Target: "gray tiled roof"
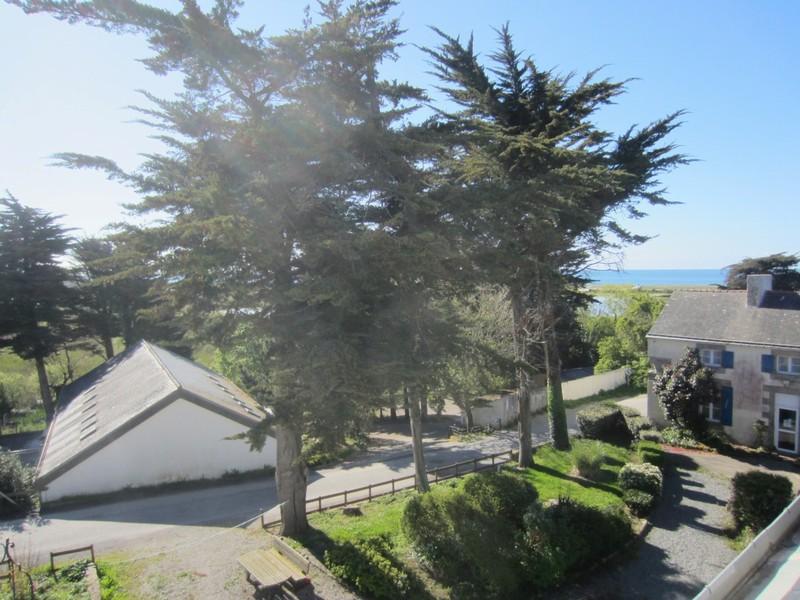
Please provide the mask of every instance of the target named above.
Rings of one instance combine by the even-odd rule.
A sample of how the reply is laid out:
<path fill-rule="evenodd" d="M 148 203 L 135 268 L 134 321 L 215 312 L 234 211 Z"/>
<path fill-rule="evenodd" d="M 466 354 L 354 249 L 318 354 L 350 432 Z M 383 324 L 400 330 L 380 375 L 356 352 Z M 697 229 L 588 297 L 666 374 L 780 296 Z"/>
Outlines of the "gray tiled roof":
<path fill-rule="evenodd" d="M 726 291 L 677 291 L 672 294 L 660 316 L 649 332 L 648 336 L 762 345 L 781 347 L 800 347 L 800 303 L 796 294 L 788 292 L 768 292 L 760 307 L 747 306 L 745 291 Z"/>
<path fill-rule="evenodd" d="M 147 342 L 142 341 L 83 376 L 62 391 L 61 406 L 50 426 L 37 471 L 38 483 L 44 484 L 94 453 L 177 398 L 182 398 L 249 426 L 255 425 L 265 417 L 264 411 L 256 402 L 229 380 L 189 360 Z"/>

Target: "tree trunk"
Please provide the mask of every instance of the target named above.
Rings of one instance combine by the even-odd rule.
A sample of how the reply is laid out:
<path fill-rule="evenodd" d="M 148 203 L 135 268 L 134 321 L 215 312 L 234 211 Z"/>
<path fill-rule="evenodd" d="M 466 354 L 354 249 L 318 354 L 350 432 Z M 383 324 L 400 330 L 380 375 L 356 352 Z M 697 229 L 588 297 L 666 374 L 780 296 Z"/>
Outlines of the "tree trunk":
<path fill-rule="evenodd" d="M 421 417 L 422 421 L 426 421 L 428 416 L 428 405 L 427 394 L 422 393 L 420 398 L 421 410 Z"/>
<path fill-rule="evenodd" d="M 466 427 L 469 432 L 474 426 L 474 419 L 470 402 L 466 400 L 463 404 L 466 421 Z"/>
<path fill-rule="evenodd" d="M 35 360 L 41 397 L 45 413 L 47 423 L 51 422 L 54 415 L 54 406 L 43 357 L 37 356 Z"/>
<path fill-rule="evenodd" d="M 427 476 L 423 446 L 419 391 L 415 388 L 412 394 L 408 395 L 408 390 L 406 387 L 406 396 L 409 400 L 408 404 L 409 408 L 413 454 L 417 489 L 420 493 L 429 491 L 429 486 Z"/>
<path fill-rule="evenodd" d="M 390 418 L 392 421 L 396 421 L 397 419 L 397 411 L 395 407 L 393 406 L 391 407 L 390 408 Z"/>
<path fill-rule="evenodd" d="M 567 424 L 566 412 L 563 400 L 561 378 L 561 363 L 558 348 L 554 321 L 549 318 L 546 327 L 545 352 L 547 376 L 547 411 L 550 430 L 553 446 L 559 450 L 569 450 L 570 446 Z"/>
<path fill-rule="evenodd" d="M 517 380 L 518 384 L 517 396 L 519 413 L 518 420 L 518 447 L 519 451 L 518 464 L 522 467 L 529 467 L 533 461 L 531 434 L 531 426 L 529 380 L 529 375 L 525 366 L 528 361 L 527 337 L 525 331 L 523 298 L 512 290 L 511 295 L 513 318 L 513 329 Z"/>
<path fill-rule="evenodd" d="M 290 536 L 301 534 L 307 530 L 308 524 L 306 513 L 307 468 L 301 457 L 302 440 L 300 434 L 291 425 L 283 424 L 275 427 L 277 447 L 277 456 L 276 477 L 281 516 L 281 524 L 280 535 Z"/>
<path fill-rule="evenodd" d="M 107 360 L 113 358 L 114 356 L 113 340 L 110 336 L 104 335 L 102 341 Z"/>

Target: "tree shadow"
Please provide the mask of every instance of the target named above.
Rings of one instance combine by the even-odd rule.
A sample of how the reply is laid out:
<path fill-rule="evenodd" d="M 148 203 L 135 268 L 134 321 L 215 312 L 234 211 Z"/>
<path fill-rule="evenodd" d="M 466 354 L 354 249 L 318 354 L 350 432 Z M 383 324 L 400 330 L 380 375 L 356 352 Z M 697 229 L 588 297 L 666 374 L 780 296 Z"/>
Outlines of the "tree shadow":
<path fill-rule="evenodd" d="M 580 485 L 586 488 L 596 488 L 621 497 L 622 493 L 617 489 L 604 483 L 592 481 L 560 472 L 560 471 L 535 463 L 531 468 L 532 469 L 538 471 L 556 478 L 567 480 Z"/>

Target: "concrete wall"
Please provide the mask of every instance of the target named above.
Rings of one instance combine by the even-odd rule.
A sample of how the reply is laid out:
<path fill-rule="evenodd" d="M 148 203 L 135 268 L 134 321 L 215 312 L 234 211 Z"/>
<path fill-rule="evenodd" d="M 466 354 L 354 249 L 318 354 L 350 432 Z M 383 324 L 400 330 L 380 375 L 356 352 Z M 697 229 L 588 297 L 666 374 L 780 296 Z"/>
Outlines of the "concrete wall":
<path fill-rule="evenodd" d="M 584 398 L 605 391 L 616 389 L 626 383 L 628 370 L 625 366 L 616 370 L 585 377 L 562 383 L 562 391 L 564 400 L 574 400 Z"/>
<path fill-rule="evenodd" d="M 655 369 L 659 370 L 668 364 L 675 364 L 684 356 L 687 347 L 704 348 L 717 348 L 735 353 L 733 369 L 714 368 L 714 377 L 719 384 L 733 388 L 733 409 L 732 426 L 724 426 L 724 431 L 739 443 L 753 444 L 755 436 L 752 425 L 758 418 L 767 422 L 769 426 L 769 443 L 773 441 L 774 397 L 776 393 L 800 394 L 800 379 L 761 372 L 761 354 L 773 354 L 772 350 L 768 348 L 736 344 L 697 343 L 689 341 L 654 338 L 648 338 L 648 354 Z M 663 422 L 663 415 L 651 386 L 648 386 L 648 418 L 657 423 Z"/>
<path fill-rule="evenodd" d="M 178 399 L 145 421 L 124 434 L 50 483 L 42 493 L 43 502 L 53 501 L 66 496 L 86 495 L 116 491 L 124 488 L 203 478 L 218 478 L 228 471 L 237 470 L 241 472 L 276 465 L 276 441 L 269 437 L 262 452 L 251 452 L 245 440 L 230 440 L 226 438 L 245 431 L 247 427 L 185 400 Z"/>
<path fill-rule="evenodd" d="M 783 539 L 795 528 L 800 524 L 800 495 L 730 563 L 696 596 L 694 600 L 726 600 L 734 596 L 734 591 L 746 592 L 741 587 L 770 556 Z"/>
<path fill-rule="evenodd" d="M 499 425 L 505 427 L 515 422 L 519 415 L 517 398 L 515 393 L 488 396 L 489 403 L 484 406 L 473 408 L 473 426 L 485 426 L 489 425 L 495 427 Z M 546 389 L 542 387 L 535 387 L 530 393 L 530 399 L 531 413 L 535 413 L 546 408 Z M 462 424 L 466 427 L 466 417 L 462 412 Z"/>

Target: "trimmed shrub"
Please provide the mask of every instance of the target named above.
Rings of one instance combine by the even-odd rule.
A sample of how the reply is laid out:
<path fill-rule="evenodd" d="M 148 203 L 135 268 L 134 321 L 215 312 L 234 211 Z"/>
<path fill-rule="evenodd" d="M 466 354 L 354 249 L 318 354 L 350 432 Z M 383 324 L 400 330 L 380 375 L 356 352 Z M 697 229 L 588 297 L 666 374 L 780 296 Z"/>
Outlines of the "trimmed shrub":
<path fill-rule="evenodd" d="M 696 439 L 693 433 L 689 430 L 676 427 L 667 427 L 661 431 L 661 435 L 663 443 L 677 447 L 690 448 L 702 448 L 703 444 Z"/>
<path fill-rule="evenodd" d="M 601 443 L 597 441 L 588 441 L 590 442 L 577 443 L 573 445 L 572 454 L 573 463 L 579 474 L 586 479 L 594 480 L 598 480 L 602 472 L 602 467 L 605 460 L 605 454 Z"/>
<path fill-rule="evenodd" d="M 650 512 L 656 503 L 657 500 L 655 496 L 640 490 L 630 489 L 624 491 L 623 499 L 625 503 L 634 515 L 640 517 L 644 516 Z"/>
<path fill-rule="evenodd" d="M 770 524 L 792 501 L 792 484 L 787 477 L 755 470 L 737 474 L 732 478 L 733 492 L 729 507 L 738 529 L 749 527 L 758 532 Z"/>
<path fill-rule="evenodd" d="M 535 505 L 524 515 L 525 531 L 524 544 L 527 548 L 524 565 L 530 584 L 541 589 L 546 589 L 563 581 L 567 575 L 584 569 L 617 550 L 631 537 L 631 520 L 620 507 L 610 507 L 601 509 L 580 504 L 569 498 L 559 498 L 558 501 L 547 506 Z"/>
<path fill-rule="evenodd" d="M 0 516 L 5 517 L 26 514 L 36 505 L 36 492 L 33 482 L 33 470 L 23 465 L 18 456 L 5 451 L 0 451 L 0 492 L 12 499 L 13 503 L 4 497 L 0 497 Z"/>
<path fill-rule="evenodd" d="M 623 491 L 628 490 L 637 490 L 646 492 L 656 497 L 660 497 L 662 492 L 663 478 L 661 471 L 657 466 L 647 463 L 627 463 L 620 469 L 618 477 L 619 484 Z"/>
<path fill-rule="evenodd" d="M 641 435 L 646 431 L 650 430 L 654 427 L 648 418 L 636 415 L 638 416 L 634 416 L 626 417 L 626 422 L 631 433 L 634 439 L 641 439 Z"/>
<path fill-rule="evenodd" d="M 583 437 L 614 444 L 628 446 L 634 438 L 619 407 L 604 405 L 595 405 L 582 410 L 577 413 L 577 420 L 579 428 Z"/>
<path fill-rule="evenodd" d="M 656 442 L 645 440 L 641 440 L 635 445 L 635 450 L 638 457 L 644 462 L 652 464 L 660 468 L 663 468 L 664 458 L 664 453 L 660 445 Z"/>
<path fill-rule="evenodd" d="M 392 554 L 392 543 L 386 535 L 367 539 L 362 539 L 337 545 L 325 552 L 323 560 L 327 568 L 337 577 L 348 583 L 358 592 L 376 600 L 390 600 L 407 598 L 412 590 L 412 581 L 405 569 Z"/>
<path fill-rule="evenodd" d="M 526 509 L 537 500 L 538 494 L 534 487 L 528 482 L 503 471 L 497 472 L 491 472 L 487 471 L 465 479 L 463 489 L 482 513 L 508 520 L 517 525 L 521 525 L 523 516 Z"/>
<path fill-rule="evenodd" d="M 663 441 L 662 436 L 660 432 L 654 429 L 647 430 L 640 430 L 639 435 L 640 440 L 647 441 L 657 442 L 659 443 Z"/>

